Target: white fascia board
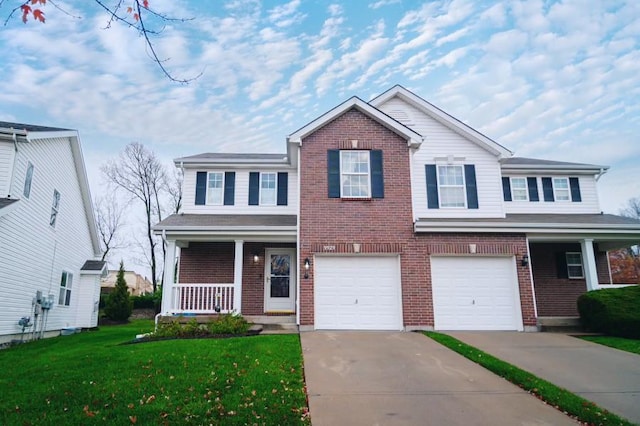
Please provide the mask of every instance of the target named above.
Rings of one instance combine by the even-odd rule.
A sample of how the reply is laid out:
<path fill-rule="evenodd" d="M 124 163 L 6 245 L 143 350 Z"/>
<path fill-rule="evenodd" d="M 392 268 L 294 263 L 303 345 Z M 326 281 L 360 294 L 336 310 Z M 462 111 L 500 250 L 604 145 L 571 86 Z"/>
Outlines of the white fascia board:
<path fill-rule="evenodd" d="M 263 162 L 265 163 L 251 162 L 244 163 L 234 162 L 223 163 L 217 162 L 208 162 L 204 161 L 188 163 L 184 163 L 179 161 L 174 161 L 175 166 L 179 168 L 190 169 L 217 169 L 230 171 L 234 170 L 251 169 L 263 169 L 286 170 L 295 170 L 295 167 L 291 164 L 287 162 L 271 163 Z"/>
<path fill-rule="evenodd" d="M 304 138 L 337 117 L 350 109 L 355 107 L 361 112 L 378 122 L 393 132 L 407 140 L 408 146 L 415 148 L 419 147 L 424 140 L 423 136 L 400 123 L 370 104 L 365 102 L 358 97 L 354 96 L 324 114 L 296 131 L 288 137 L 288 142 L 301 145 Z"/>
<path fill-rule="evenodd" d="M 167 239 L 173 240 L 190 241 L 232 241 L 240 239 L 247 241 L 264 242 L 296 242 L 296 232 L 291 230 L 283 231 L 264 231 L 248 230 L 244 231 L 232 230 L 184 230 L 167 231 L 165 235 Z M 157 235 L 163 234 L 155 229 L 154 233 Z"/>
<path fill-rule="evenodd" d="M 634 228 L 626 225 L 614 224 L 586 224 L 548 223 L 544 224 L 538 223 L 508 223 L 498 224 L 490 222 L 431 222 L 428 224 L 420 224 L 418 221 L 414 226 L 415 233 L 426 232 L 454 232 L 507 233 L 519 232 L 520 233 L 532 233 L 567 234 L 582 233 L 605 234 L 612 233 L 632 235 L 640 238 L 640 227 Z"/>
<path fill-rule="evenodd" d="M 184 234 L 214 234 L 219 233 L 245 235 L 249 234 L 262 235 L 276 235 L 283 234 L 296 235 L 297 227 L 295 226 L 270 227 L 266 228 L 264 227 L 258 228 L 249 226 L 243 227 L 195 227 L 173 226 L 167 227 L 154 227 L 152 228 L 155 234 L 160 235 L 165 231 L 167 235 Z"/>
<path fill-rule="evenodd" d="M 187 168 L 192 168 L 205 167 L 218 166 L 251 167 L 258 166 L 262 167 L 266 166 L 273 167 L 290 167 L 291 165 L 289 160 L 286 154 L 283 154 L 283 158 L 280 160 L 265 159 L 261 160 L 253 159 L 195 159 L 191 160 L 175 159 L 173 163 L 177 166 L 181 166 Z"/>
<path fill-rule="evenodd" d="M 512 171 L 522 173 L 534 173 L 547 172 L 566 173 L 568 172 L 573 173 L 580 172 L 580 174 L 586 174 L 593 175 L 601 173 L 609 169 L 609 166 L 583 165 L 566 165 L 562 166 L 554 165 L 515 165 L 501 164 L 501 171 Z"/>
<path fill-rule="evenodd" d="M 445 126 L 487 150 L 500 158 L 508 158 L 514 156 L 513 152 L 454 117 L 399 85 L 397 85 L 370 101 L 370 104 L 377 107 L 393 97 L 397 97 L 405 101 L 428 115 Z"/>

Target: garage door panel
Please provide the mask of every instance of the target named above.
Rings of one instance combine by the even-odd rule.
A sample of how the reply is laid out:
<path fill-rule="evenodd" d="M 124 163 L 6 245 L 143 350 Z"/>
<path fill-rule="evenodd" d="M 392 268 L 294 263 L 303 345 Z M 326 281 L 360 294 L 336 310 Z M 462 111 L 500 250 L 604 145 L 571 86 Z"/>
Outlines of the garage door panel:
<path fill-rule="evenodd" d="M 448 330 L 522 330 L 522 325 L 517 278 L 514 257 L 432 257 L 431 263 L 435 329 Z"/>
<path fill-rule="evenodd" d="M 398 330 L 402 328 L 399 263 L 397 257 L 360 257 L 318 256 L 315 260 L 314 280 L 315 302 L 315 327 L 320 329 Z"/>

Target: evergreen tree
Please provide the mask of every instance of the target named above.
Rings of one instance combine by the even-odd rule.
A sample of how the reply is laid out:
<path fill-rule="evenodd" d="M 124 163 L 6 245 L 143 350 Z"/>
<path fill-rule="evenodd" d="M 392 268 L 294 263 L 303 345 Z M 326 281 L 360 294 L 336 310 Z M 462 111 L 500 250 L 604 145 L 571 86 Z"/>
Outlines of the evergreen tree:
<path fill-rule="evenodd" d="M 109 295 L 106 301 L 105 311 L 105 316 L 110 319 L 116 321 L 127 321 L 131 314 L 133 307 L 133 303 L 129 295 L 127 285 L 124 276 L 124 266 L 122 261 L 121 261 L 114 290 Z"/>

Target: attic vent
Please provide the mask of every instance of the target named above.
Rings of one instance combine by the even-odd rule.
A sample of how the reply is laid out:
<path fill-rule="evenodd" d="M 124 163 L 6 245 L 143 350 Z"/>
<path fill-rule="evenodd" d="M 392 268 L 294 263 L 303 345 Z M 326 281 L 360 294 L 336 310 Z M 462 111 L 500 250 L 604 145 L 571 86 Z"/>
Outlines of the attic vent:
<path fill-rule="evenodd" d="M 391 110 L 389 115 L 393 117 L 396 120 L 404 124 L 408 124 L 411 123 L 411 119 L 407 113 L 406 111 L 400 110 Z"/>

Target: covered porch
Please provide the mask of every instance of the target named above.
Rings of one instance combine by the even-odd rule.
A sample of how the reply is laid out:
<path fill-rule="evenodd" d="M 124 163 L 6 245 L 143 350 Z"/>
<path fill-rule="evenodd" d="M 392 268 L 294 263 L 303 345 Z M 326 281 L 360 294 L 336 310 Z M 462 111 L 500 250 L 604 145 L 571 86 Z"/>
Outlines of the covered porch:
<path fill-rule="evenodd" d="M 175 215 L 155 226 L 156 232 L 163 236 L 167 247 L 165 265 L 175 265 L 164 269 L 161 316 L 202 316 L 229 313 L 240 313 L 247 316 L 282 315 L 295 315 L 297 311 L 298 274 L 296 248 L 295 216 L 255 215 L 233 216 L 211 215 Z"/>

